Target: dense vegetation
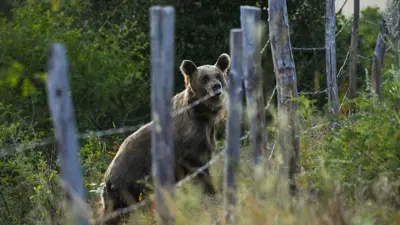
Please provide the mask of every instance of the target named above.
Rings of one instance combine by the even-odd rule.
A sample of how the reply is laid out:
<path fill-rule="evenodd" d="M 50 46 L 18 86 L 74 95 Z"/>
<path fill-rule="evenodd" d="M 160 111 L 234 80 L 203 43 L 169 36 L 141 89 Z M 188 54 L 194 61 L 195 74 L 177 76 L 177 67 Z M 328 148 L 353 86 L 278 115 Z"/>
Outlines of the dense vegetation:
<path fill-rule="evenodd" d="M 0 224 L 56 224 L 63 219 L 62 201 L 63 193 L 60 186 L 57 154 L 54 142 L 27 149 L 16 148 L 21 144 L 40 143 L 53 135 L 45 89 L 47 49 L 50 44 L 57 41 L 66 44 L 70 63 L 72 95 L 79 133 L 142 124 L 150 119 L 149 29 L 148 7 L 160 3 L 173 4 L 176 8 L 176 91 L 183 89 L 183 80 L 177 65 L 184 59 L 191 59 L 197 64 L 213 63 L 220 53 L 229 51 L 229 29 L 240 26 L 239 5 L 256 5 L 263 8 L 263 18 L 267 18 L 266 1 L 205 1 L 85 0 L 61 1 L 19 0 L 4 2 L 0 9 Z M 357 67 L 359 97 L 353 100 L 357 105 L 357 113 L 349 116 L 345 113 L 335 118 L 325 115 L 326 93 L 300 96 L 301 130 L 301 158 L 302 170 L 298 178 L 299 187 L 303 190 L 318 190 L 318 205 L 300 197 L 295 211 L 291 211 L 283 198 L 276 198 L 271 179 L 265 182 L 265 190 L 271 190 L 271 196 L 261 202 L 246 192 L 248 180 L 244 172 L 240 179 L 240 198 L 244 199 L 238 211 L 240 224 L 285 224 L 312 223 L 321 224 L 324 219 L 339 224 L 338 209 L 344 211 L 345 220 L 352 224 L 399 224 L 400 212 L 400 70 L 394 54 L 389 50 L 385 56 L 382 102 L 369 97 L 371 61 L 360 56 Z M 101 181 L 102 175 L 122 141 L 130 132 L 81 140 L 79 153 L 88 197 L 94 211 L 97 206 L 98 196 L 95 190 Z M 324 1 L 316 0 L 303 1 L 287 0 L 291 27 L 291 39 L 294 47 L 324 47 Z M 295 51 L 294 55 L 298 80 L 298 91 L 318 91 L 326 88 L 324 51 Z M 178 196 L 178 224 L 209 224 L 220 206 L 206 201 L 200 204 L 199 192 L 191 188 L 189 195 L 185 190 L 190 187 L 184 187 Z M 340 13 L 337 17 L 337 31 L 341 30 L 337 37 L 337 68 L 341 73 L 338 81 L 341 107 L 345 109 L 349 102 L 344 96 L 348 87 L 347 65 L 340 70 L 346 58 L 350 43 L 351 23 L 344 27 L 348 19 Z M 367 8 L 361 12 L 359 55 L 371 58 L 379 28 L 377 25 L 382 17 L 382 12 L 375 8 Z M 262 55 L 266 97 L 270 95 L 275 84 L 270 50 L 268 45 Z M 249 170 L 248 143 L 243 143 L 242 172 Z M 215 182 L 221 185 L 223 164 L 212 165 Z M 276 111 L 271 106 L 270 143 L 274 143 L 275 119 Z M 328 128 L 334 120 L 339 126 L 334 129 Z M 144 223 L 148 222 L 148 217 L 142 217 Z"/>

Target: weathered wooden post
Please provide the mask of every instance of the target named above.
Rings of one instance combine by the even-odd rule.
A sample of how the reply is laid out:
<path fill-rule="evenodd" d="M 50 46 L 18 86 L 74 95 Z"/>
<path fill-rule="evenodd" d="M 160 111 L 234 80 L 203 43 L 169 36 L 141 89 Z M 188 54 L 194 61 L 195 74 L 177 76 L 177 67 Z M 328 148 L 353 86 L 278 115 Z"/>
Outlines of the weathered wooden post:
<path fill-rule="evenodd" d="M 386 8 L 384 17 L 385 19 L 385 23 L 387 24 L 388 34 L 391 38 L 390 38 L 392 43 L 391 44 L 392 51 L 394 55 L 395 61 L 394 65 L 397 69 L 400 68 L 400 34 L 399 30 L 400 24 L 400 1 L 396 0 L 387 0 L 386 4 Z"/>
<path fill-rule="evenodd" d="M 350 53 L 349 72 L 349 99 L 352 99 L 356 97 L 357 83 L 356 85 L 357 79 L 357 73 L 356 75 L 357 64 L 358 52 L 357 54 L 358 49 L 359 29 L 359 24 L 360 4 L 360 0 L 354 0 L 354 8 L 353 23 L 351 41 Z M 350 110 L 354 110 L 354 106 L 352 106 Z"/>
<path fill-rule="evenodd" d="M 60 168 L 62 181 L 66 188 L 67 198 L 67 212 L 70 217 L 72 224 L 77 224 L 84 225 L 88 224 L 88 215 L 84 215 L 80 209 L 84 209 L 87 205 L 83 205 L 86 201 L 80 165 L 78 157 L 78 144 L 76 134 L 74 111 L 70 95 L 68 72 L 68 64 L 65 47 L 61 44 L 57 43 L 51 46 L 48 55 L 47 71 L 48 75 L 47 82 L 47 93 L 50 112 L 55 130 L 55 134 L 60 158 Z M 80 198 L 81 201 L 75 201 Z"/>
<path fill-rule="evenodd" d="M 151 40 L 151 64 L 152 94 L 151 98 L 152 106 L 152 118 L 153 122 L 152 137 L 152 171 L 154 182 L 156 215 L 160 225 L 170 225 L 174 224 L 174 216 L 169 208 L 171 201 L 174 196 L 174 158 L 172 128 L 172 106 L 171 99 L 173 95 L 174 71 L 174 43 L 175 21 L 175 9 L 170 6 L 154 6 L 150 8 Z"/>
<path fill-rule="evenodd" d="M 388 30 L 385 23 L 385 20 L 381 20 L 380 25 L 380 31 L 377 38 L 375 47 L 373 55 L 372 74 L 372 89 L 373 93 L 379 97 L 380 97 L 381 93 L 381 85 L 382 71 L 381 71 L 383 64 L 384 57 L 386 49 L 386 45 L 385 41 L 388 33 Z"/>
<path fill-rule="evenodd" d="M 289 31 L 289 23 L 286 2 L 286 0 L 269 0 L 269 33 L 275 74 L 278 86 L 277 92 L 278 100 L 278 118 L 279 122 L 278 137 L 278 146 L 282 153 L 284 164 L 281 171 L 289 178 L 289 189 L 291 194 L 295 194 L 296 189 L 295 180 L 295 175 L 299 169 L 299 118 L 296 112 L 298 108 L 297 97 L 297 82 L 295 65 L 292 53 Z"/>
<path fill-rule="evenodd" d="M 261 45 L 256 30 L 261 21 L 261 9 L 257 7 L 247 6 L 240 6 L 241 27 L 243 38 L 243 68 L 244 82 L 246 97 L 248 118 L 250 125 L 250 141 L 253 154 L 253 159 L 255 171 L 254 177 L 258 179 L 259 175 L 263 176 L 265 172 L 264 164 L 266 161 L 268 155 L 267 146 L 267 138 L 265 128 L 265 121 L 264 98 L 262 88 L 261 65 Z M 259 174 L 260 171 L 263 174 Z"/>
<path fill-rule="evenodd" d="M 338 90 L 336 78 L 336 36 L 335 31 L 336 25 L 335 2 L 335 0 L 326 0 L 326 32 L 325 36 L 326 58 L 327 84 L 328 90 L 328 96 L 329 112 L 333 114 L 338 114 L 339 110 L 338 103 Z"/>
<path fill-rule="evenodd" d="M 224 189 L 224 217 L 227 224 L 235 224 L 235 214 L 234 212 L 237 200 L 236 197 L 236 173 L 239 162 L 240 150 L 240 143 L 241 125 L 240 121 L 242 116 L 242 55 L 243 48 L 242 43 L 242 33 L 241 29 L 231 29 L 230 36 L 230 54 L 232 58 L 232 65 L 230 71 L 228 88 L 229 94 L 228 116 L 227 123 L 227 146 L 225 166 Z"/>

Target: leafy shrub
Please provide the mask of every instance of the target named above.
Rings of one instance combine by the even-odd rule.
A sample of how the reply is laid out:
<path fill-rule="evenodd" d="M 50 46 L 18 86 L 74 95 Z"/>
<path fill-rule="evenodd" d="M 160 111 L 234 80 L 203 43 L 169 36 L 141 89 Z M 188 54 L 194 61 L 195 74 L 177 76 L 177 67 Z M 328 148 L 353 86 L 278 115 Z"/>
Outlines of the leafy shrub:
<path fill-rule="evenodd" d="M 67 9 L 61 8 L 55 12 L 50 9 L 47 2 L 32 0 L 13 10 L 13 20 L 8 20 L 3 17 L 0 21 L 0 66 L 2 70 L 0 74 L 0 96 L 14 107 L 28 113 L 35 107 L 35 112 L 46 112 L 42 114 L 33 114 L 33 119 L 42 125 L 41 129 L 47 131 L 50 126 L 44 82 L 48 47 L 55 42 L 60 42 L 66 45 L 70 67 L 71 81 L 71 90 L 78 123 L 80 130 L 109 128 L 115 124 L 119 126 L 127 125 L 133 119 L 132 115 L 138 114 L 143 116 L 143 107 L 149 100 L 149 82 L 144 82 L 149 76 L 147 72 L 147 56 L 140 52 L 147 47 L 148 41 L 143 39 L 144 33 L 132 33 L 136 25 L 134 21 L 127 19 L 118 25 L 103 27 L 98 30 L 93 30 L 88 20 L 84 21 L 80 16 L 81 11 L 87 10 L 87 3 Z M 126 42 L 128 32 L 133 42 Z"/>
<path fill-rule="evenodd" d="M 380 203 L 391 203 L 400 206 L 400 198 L 398 198 L 400 189 L 399 177 L 400 159 L 400 116 L 399 105 L 400 95 L 399 70 L 391 70 L 386 75 L 386 82 L 383 87 L 381 101 L 364 94 L 352 101 L 347 101 L 343 104 L 355 103 L 357 107 L 357 112 L 347 117 L 342 116 L 335 119 L 335 122 L 339 124 L 339 128 L 329 129 L 332 121 L 322 125 L 318 133 L 315 128 L 313 137 L 306 135 L 302 137 L 313 146 L 313 150 L 309 149 L 302 151 L 302 164 L 308 172 L 308 176 L 318 185 L 322 178 L 322 172 L 328 173 L 331 178 L 344 185 L 345 191 L 351 201 L 360 201 L 385 199 L 390 201 Z M 383 186 L 379 188 L 375 185 L 383 180 L 387 179 L 389 189 L 382 191 Z"/>

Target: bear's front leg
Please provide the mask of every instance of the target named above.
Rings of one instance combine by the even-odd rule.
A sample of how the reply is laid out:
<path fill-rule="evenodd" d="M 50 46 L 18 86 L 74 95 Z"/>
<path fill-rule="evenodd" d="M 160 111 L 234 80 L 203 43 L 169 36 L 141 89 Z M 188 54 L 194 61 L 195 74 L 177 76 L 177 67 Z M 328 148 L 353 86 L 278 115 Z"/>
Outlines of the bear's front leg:
<path fill-rule="evenodd" d="M 213 184 L 209 168 L 206 168 L 195 177 L 194 179 L 194 183 L 202 185 L 203 192 L 211 196 L 215 195 L 216 191 Z M 179 160 L 180 167 L 182 168 L 186 176 L 196 172 L 198 169 L 205 165 L 208 161 L 206 160 L 200 160 L 199 158 L 195 157 L 188 157 L 188 156 L 183 159 Z"/>
<path fill-rule="evenodd" d="M 212 182 L 212 179 L 210 173 L 209 168 L 207 168 L 201 173 L 197 176 L 197 181 L 203 185 L 203 189 L 204 193 L 205 193 L 211 196 L 214 196 L 216 192 L 214 186 Z"/>

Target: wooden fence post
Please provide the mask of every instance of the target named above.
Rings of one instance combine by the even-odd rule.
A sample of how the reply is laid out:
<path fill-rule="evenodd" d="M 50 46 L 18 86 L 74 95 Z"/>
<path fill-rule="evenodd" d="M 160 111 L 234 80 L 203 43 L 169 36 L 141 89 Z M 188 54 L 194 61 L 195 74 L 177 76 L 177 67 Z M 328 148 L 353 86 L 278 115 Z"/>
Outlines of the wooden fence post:
<path fill-rule="evenodd" d="M 375 47 L 373 55 L 372 74 L 372 89 L 373 93 L 379 97 L 380 97 L 381 93 L 381 85 L 382 71 L 381 71 L 383 64 L 384 57 L 386 49 L 386 47 L 385 40 L 388 33 L 388 30 L 385 23 L 385 20 L 381 20 L 380 25 L 380 31 L 377 38 Z"/>
<path fill-rule="evenodd" d="M 354 11 L 353 24 L 351 40 L 349 70 L 349 99 L 352 99 L 356 97 L 357 83 L 357 73 L 356 75 L 358 52 L 357 54 L 358 49 L 359 25 L 360 3 L 360 0 L 354 0 Z M 353 112 L 354 108 L 352 105 L 351 109 Z"/>
<path fill-rule="evenodd" d="M 338 114 L 339 110 L 338 103 L 338 90 L 336 78 L 336 36 L 335 31 L 336 25 L 335 2 L 335 0 L 326 0 L 326 32 L 325 36 L 326 58 L 327 84 L 328 90 L 328 96 L 329 112 L 333 114 Z"/>
<path fill-rule="evenodd" d="M 258 25 L 261 21 L 261 9 L 257 7 L 247 6 L 240 6 L 241 27 L 243 36 L 243 68 L 244 82 L 246 97 L 248 118 L 250 125 L 250 140 L 255 171 L 255 178 L 259 178 L 259 175 L 263 176 L 265 172 L 264 164 L 268 156 L 267 143 L 267 138 L 265 128 L 265 119 L 264 98 L 262 88 L 261 65 L 261 49 L 260 40 L 258 40 L 256 30 Z M 260 171 L 263 174 L 259 174 Z"/>
<path fill-rule="evenodd" d="M 174 78 L 174 44 L 175 22 L 175 9 L 170 6 L 153 6 L 150 8 L 151 40 L 151 67 L 152 89 L 152 95 L 151 99 L 152 105 L 152 118 L 153 122 L 152 137 L 152 171 L 154 181 L 156 214 L 160 225 L 170 225 L 174 224 L 174 217 L 170 208 L 174 194 L 174 157 L 173 146 L 172 123 L 172 102 Z"/>
<path fill-rule="evenodd" d="M 278 85 L 277 93 L 278 99 L 278 118 L 279 122 L 278 137 L 278 146 L 282 153 L 284 163 L 282 171 L 289 179 L 289 189 L 291 194 L 295 194 L 296 189 L 295 180 L 295 175 L 299 169 L 299 118 L 297 113 L 298 105 L 297 100 L 292 98 L 297 98 L 297 85 L 295 65 L 292 53 L 289 31 L 289 23 L 286 2 L 286 0 L 269 0 L 269 33 L 275 74 Z"/>
<path fill-rule="evenodd" d="M 86 208 L 86 199 L 80 165 L 78 157 L 78 144 L 76 134 L 74 111 L 70 95 L 68 72 L 68 64 L 65 47 L 61 44 L 57 43 L 51 46 L 48 53 L 47 74 L 48 72 L 47 85 L 47 93 L 50 112 L 55 130 L 55 134 L 60 158 L 60 163 L 61 177 L 67 193 L 67 212 L 71 219 L 72 224 L 77 224 L 84 225 L 88 224 L 88 215 L 84 215 L 81 210 Z"/>
<path fill-rule="evenodd" d="M 242 116 L 242 55 L 243 48 L 242 43 L 242 33 L 241 29 L 231 29 L 230 34 L 230 54 L 232 58 L 232 65 L 230 71 L 228 88 L 229 94 L 228 116 L 227 123 L 227 145 L 224 180 L 224 217 L 227 224 L 235 224 L 235 214 L 234 212 L 236 204 L 236 172 L 239 164 L 240 150 L 240 143 L 241 125 L 240 121 Z"/>

